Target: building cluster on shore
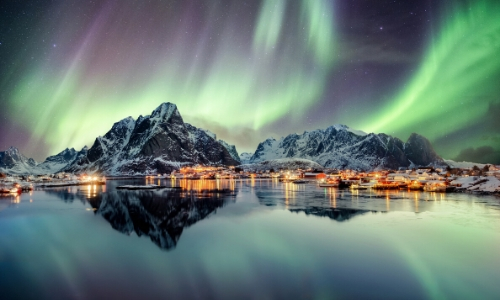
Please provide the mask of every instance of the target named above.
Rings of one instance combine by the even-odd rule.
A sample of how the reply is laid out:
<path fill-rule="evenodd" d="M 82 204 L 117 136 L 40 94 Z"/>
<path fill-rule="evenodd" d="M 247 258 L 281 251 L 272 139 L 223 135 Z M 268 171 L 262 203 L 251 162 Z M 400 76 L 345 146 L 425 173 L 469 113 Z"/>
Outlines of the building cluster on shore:
<path fill-rule="evenodd" d="M 420 190 L 432 192 L 452 192 L 500 193 L 500 166 L 489 165 L 482 169 L 476 167 L 468 169 L 455 169 L 423 168 L 397 171 L 383 170 L 368 172 L 361 172 L 353 170 L 342 170 L 328 169 L 318 170 L 286 169 L 253 170 L 236 167 L 217 167 L 196 165 L 191 167 L 184 167 L 169 174 L 162 174 L 146 175 L 147 178 L 167 179 L 206 180 L 228 179 L 232 180 L 241 179 L 275 179 L 283 182 L 296 184 L 307 183 L 315 183 L 322 187 L 332 187 L 358 189 L 397 189 Z M 64 172 L 50 175 L 31 176 L 12 176 L 0 175 L 0 193 L 13 193 L 31 190 L 36 187 L 53 187 L 94 184 L 105 184 L 106 178 L 101 176 L 84 174 L 78 175 Z M 131 177 L 108 177 L 108 179 L 118 179 Z"/>
<path fill-rule="evenodd" d="M 61 172 L 56 174 L 46 175 L 40 175 L 36 176 L 32 175 L 24 176 L 8 176 L 4 174 L 0 174 L 0 194 L 14 194 L 32 190 L 35 188 L 72 186 L 93 184 L 94 185 L 105 184 L 106 179 L 100 176 L 83 174 L 79 175 Z"/>

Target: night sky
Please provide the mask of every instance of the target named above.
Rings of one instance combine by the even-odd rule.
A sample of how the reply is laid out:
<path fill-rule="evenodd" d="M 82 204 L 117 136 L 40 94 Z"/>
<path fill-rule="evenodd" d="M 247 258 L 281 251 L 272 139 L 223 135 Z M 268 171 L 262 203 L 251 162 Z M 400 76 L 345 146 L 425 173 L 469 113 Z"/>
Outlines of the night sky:
<path fill-rule="evenodd" d="M 265 139 L 321 128 L 340 123 L 365 132 L 383 132 L 406 140 L 413 131 L 430 139 L 438 153 L 447 159 L 500 163 L 500 0 L 450 1 L 297 0 L 233 1 L 186 0 L 176 1 L 3 1 L 0 5 L 0 151 L 15 145 L 23 153 L 40 161 L 69 147 L 80 149 L 85 145 L 90 147 L 97 136 L 105 134 L 114 123 L 128 116 L 147 115 L 162 102 L 176 103 L 185 122 L 215 132 L 219 138 L 236 145 L 239 151 L 254 152 L 257 144 Z"/>

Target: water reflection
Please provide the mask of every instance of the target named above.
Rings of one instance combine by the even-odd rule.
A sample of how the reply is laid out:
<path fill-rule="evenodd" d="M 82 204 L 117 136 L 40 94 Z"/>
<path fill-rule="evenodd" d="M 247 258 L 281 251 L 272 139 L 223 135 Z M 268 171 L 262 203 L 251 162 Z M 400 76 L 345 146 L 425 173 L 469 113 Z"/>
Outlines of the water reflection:
<path fill-rule="evenodd" d="M 288 210 L 300 210 L 305 212 L 311 209 L 318 209 L 331 208 L 339 210 L 343 209 L 361 211 L 377 211 L 381 212 L 402 211 L 409 211 L 418 213 L 435 209 L 444 202 L 471 201 L 477 202 L 476 198 L 466 194 L 457 194 L 433 193 L 416 191 L 396 190 L 356 190 L 332 188 L 321 188 L 311 184 L 304 184 L 300 185 L 291 183 L 280 183 L 277 185 L 270 181 L 266 187 L 252 188 L 258 199 L 259 203 L 266 206 L 281 206 Z M 490 196 L 482 196 L 486 205 L 495 208 L 500 207 L 497 198 Z"/>
<path fill-rule="evenodd" d="M 448 195 L 440 193 L 427 193 L 416 191 L 402 191 L 356 190 L 329 188 L 322 188 L 309 184 L 280 183 L 274 180 L 263 181 L 254 179 L 245 181 L 225 180 L 170 180 L 146 179 L 146 183 L 153 183 L 170 188 L 157 190 L 135 191 L 115 190 L 116 186 L 124 182 L 116 182 L 107 186 L 93 186 L 66 188 L 44 191 L 47 193 L 55 195 L 64 201 L 70 203 L 76 200 L 90 205 L 95 214 L 101 216 L 111 224 L 112 228 L 127 235 L 134 233 L 140 236 L 147 236 L 159 247 L 166 250 L 174 248 L 179 240 L 184 228 L 192 225 L 205 218 L 230 202 L 234 202 L 239 191 L 247 192 L 252 191 L 261 205 L 282 208 L 293 213 L 303 213 L 309 216 L 324 217 L 341 222 L 373 212 L 408 211 L 417 213 L 439 209 L 440 203 L 457 201 L 461 198 L 468 199 L 465 195 Z M 498 201 L 492 201 L 487 197 L 483 197 L 485 205 L 498 207 Z"/>
<path fill-rule="evenodd" d="M 207 217 L 235 199 L 236 194 L 232 191 L 224 189 L 217 190 L 199 189 L 174 189 L 123 191 L 116 191 L 104 193 L 95 187 L 91 186 L 79 190 L 75 193 L 68 189 L 47 191 L 66 202 L 72 202 L 76 199 L 90 204 L 96 215 L 100 215 L 109 222 L 115 230 L 128 235 L 135 233 L 139 236 L 149 236 L 150 240 L 162 249 L 167 250 L 175 248 L 185 227 L 188 227 Z"/>
<path fill-rule="evenodd" d="M 0 198 L 0 265 L 6 276 L 0 280 L 0 289 L 4 299 L 159 299 L 245 299 L 249 298 L 290 299 L 369 299 L 376 298 L 403 299 L 498 299 L 500 294 L 498 283 L 500 262 L 497 258 L 500 224 L 499 198 L 461 194 L 438 194 L 384 191 L 356 191 L 320 188 L 314 185 L 293 185 L 261 180 L 223 181 L 181 181 L 161 180 L 159 184 L 177 188 L 143 191 L 116 191 L 115 186 L 126 184 L 145 184 L 143 179 L 123 181 L 109 181 L 106 187 L 78 187 L 38 190 L 31 194 Z M 167 254 L 158 250 L 157 245 L 163 249 L 178 249 Z M 145 238 L 126 238 L 131 233 Z M 183 228 L 196 224 L 188 233 Z"/>
<path fill-rule="evenodd" d="M 339 222 L 345 221 L 351 219 L 356 216 L 360 216 L 370 212 L 377 212 L 375 211 L 363 210 L 343 208 L 314 207 L 310 207 L 303 209 L 290 209 L 288 210 L 294 213 L 300 213 L 302 212 L 309 216 L 326 217 Z"/>

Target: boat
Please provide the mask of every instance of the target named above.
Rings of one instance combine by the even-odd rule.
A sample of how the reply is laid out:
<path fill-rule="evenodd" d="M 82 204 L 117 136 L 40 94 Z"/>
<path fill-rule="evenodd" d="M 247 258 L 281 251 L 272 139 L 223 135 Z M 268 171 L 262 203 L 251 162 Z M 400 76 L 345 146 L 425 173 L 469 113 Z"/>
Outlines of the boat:
<path fill-rule="evenodd" d="M 367 185 L 353 184 L 349 187 L 352 189 L 357 190 L 365 190 L 369 188 L 369 186 Z"/>
<path fill-rule="evenodd" d="M 320 187 L 339 187 L 340 183 L 338 180 L 328 180 L 324 182 L 319 182 L 318 185 Z"/>
<path fill-rule="evenodd" d="M 297 184 L 304 184 L 309 182 L 306 180 L 301 179 L 297 179 L 293 181 L 292 182 L 292 183 Z"/>

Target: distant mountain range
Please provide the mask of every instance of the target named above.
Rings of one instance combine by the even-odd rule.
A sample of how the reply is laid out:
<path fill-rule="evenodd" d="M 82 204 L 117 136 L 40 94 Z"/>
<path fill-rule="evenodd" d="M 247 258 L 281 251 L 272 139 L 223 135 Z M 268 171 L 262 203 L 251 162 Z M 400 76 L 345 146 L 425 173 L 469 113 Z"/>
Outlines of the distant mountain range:
<path fill-rule="evenodd" d="M 308 159 L 328 168 L 365 170 L 382 169 L 396 169 L 400 167 L 413 167 L 433 165 L 445 165 L 444 161 L 434 150 L 430 142 L 423 136 L 413 133 L 406 142 L 394 137 L 384 134 L 365 133 L 353 130 L 344 125 L 334 125 L 324 129 L 320 129 L 300 134 L 291 134 L 278 140 L 270 138 L 259 144 L 255 153 L 246 161 L 251 164 L 274 159 L 287 158 L 295 158 Z"/>
<path fill-rule="evenodd" d="M 140 117 L 135 121 L 131 116 L 114 124 L 106 134 L 98 137 L 90 148 L 85 147 L 81 150 L 67 149 L 56 155 L 48 157 L 42 164 L 22 155 L 14 146 L 0 153 L 0 171 L 15 174 L 48 174 L 62 171 L 79 173 L 84 172 L 99 172 L 109 175 L 157 173 L 168 173 L 186 164 L 227 165 L 254 164 L 260 168 L 266 166 L 265 161 L 273 161 L 272 165 L 277 163 L 280 167 L 288 162 L 295 165 L 302 163 L 299 159 L 311 161 L 306 165 L 318 164 L 328 168 L 365 170 L 382 169 L 395 169 L 400 167 L 437 166 L 445 165 L 444 160 L 434 151 L 430 142 L 423 136 L 413 133 L 406 142 L 385 134 L 369 134 L 351 129 L 344 125 L 337 125 L 300 134 L 291 134 L 278 140 L 271 138 L 260 143 L 255 152 L 238 154 L 236 147 L 216 138 L 214 133 L 184 122 L 175 104 L 164 102 L 149 115 Z"/>

